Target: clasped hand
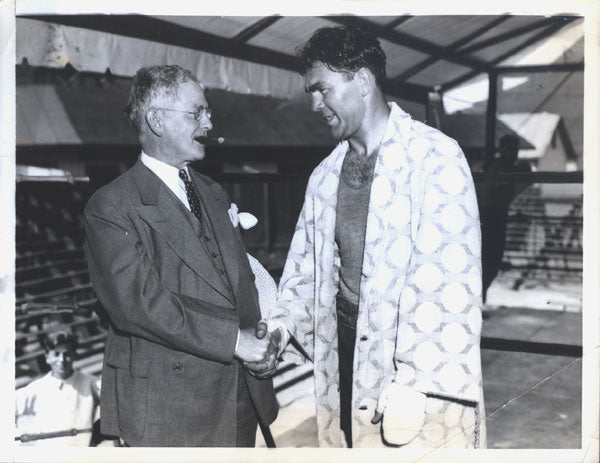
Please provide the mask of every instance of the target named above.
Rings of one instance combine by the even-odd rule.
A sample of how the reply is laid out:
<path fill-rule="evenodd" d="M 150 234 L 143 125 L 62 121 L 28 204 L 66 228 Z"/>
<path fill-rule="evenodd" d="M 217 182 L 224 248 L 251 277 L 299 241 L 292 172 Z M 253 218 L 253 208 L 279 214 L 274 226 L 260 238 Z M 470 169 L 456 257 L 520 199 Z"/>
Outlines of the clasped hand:
<path fill-rule="evenodd" d="M 250 328 L 241 329 L 238 343 L 238 347 L 235 353 L 235 357 L 243 362 L 244 367 L 252 374 L 257 377 L 262 378 L 271 376 L 275 373 L 278 363 L 277 359 L 280 348 L 281 338 L 281 333 L 278 329 L 272 332 L 268 332 L 266 323 L 259 322 L 256 329 Z"/>

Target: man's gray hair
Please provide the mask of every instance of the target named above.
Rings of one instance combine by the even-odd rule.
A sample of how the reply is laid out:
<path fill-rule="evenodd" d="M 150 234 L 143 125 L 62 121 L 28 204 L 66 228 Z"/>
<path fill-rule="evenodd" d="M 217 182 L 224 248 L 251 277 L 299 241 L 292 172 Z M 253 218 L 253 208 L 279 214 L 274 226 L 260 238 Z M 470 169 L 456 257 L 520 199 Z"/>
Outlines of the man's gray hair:
<path fill-rule="evenodd" d="M 145 112 L 151 107 L 155 100 L 163 96 L 176 97 L 178 86 L 183 83 L 190 81 L 199 83 L 196 77 L 188 70 L 177 65 L 155 65 L 153 66 L 145 67 L 138 70 L 132 81 L 129 93 L 129 100 L 125 112 L 126 115 L 135 129 L 140 132 Z"/>

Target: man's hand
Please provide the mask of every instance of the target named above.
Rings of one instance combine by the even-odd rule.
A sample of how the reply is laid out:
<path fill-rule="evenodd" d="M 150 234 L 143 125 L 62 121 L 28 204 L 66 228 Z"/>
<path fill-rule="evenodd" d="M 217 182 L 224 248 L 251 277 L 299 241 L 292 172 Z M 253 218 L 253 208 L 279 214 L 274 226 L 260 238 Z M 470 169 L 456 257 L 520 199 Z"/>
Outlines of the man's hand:
<path fill-rule="evenodd" d="M 266 322 L 262 320 L 258 322 L 255 333 L 257 339 L 263 339 L 267 333 L 268 331 L 268 327 Z"/>
<path fill-rule="evenodd" d="M 276 372 L 278 364 L 277 359 L 280 348 L 281 338 L 281 331 L 278 329 L 270 333 L 267 330 L 267 324 L 262 321 L 258 323 L 255 334 L 258 339 L 269 339 L 269 344 L 267 350 L 267 356 L 264 361 L 254 362 L 245 362 L 244 366 L 248 369 L 250 373 L 259 378 L 263 378 L 271 376 Z"/>
<path fill-rule="evenodd" d="M 240 334 L 237 348 L 234 354 L 235 358 L 244 362 L 262 362 L 267 361 L 269 357 L 271 336 L 270 335 L 259 338 L 255 335 L 255 330 L 251 328 L 240 329 Z"/>

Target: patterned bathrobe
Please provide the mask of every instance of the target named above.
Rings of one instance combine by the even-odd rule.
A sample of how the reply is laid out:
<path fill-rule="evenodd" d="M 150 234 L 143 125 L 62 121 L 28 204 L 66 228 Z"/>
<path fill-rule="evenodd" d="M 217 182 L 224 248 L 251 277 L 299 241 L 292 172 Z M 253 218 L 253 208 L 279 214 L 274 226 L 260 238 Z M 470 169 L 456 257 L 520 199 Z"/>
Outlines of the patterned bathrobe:
<path fill-rule="evenodd" d="M 354 447 L 375 447 L 383 445 L 379 425 L 370 424 L 380 392 L 393 381 L 427 394 L 425 421 L 420 433 L 409 445 L 416 447 L 485 447 L 485 433 L 480 354 L 481 306 L 481 244 L 477 202 L 469 167 L 457 143 L 440 132 L 412 119 L 395 104 L 390 103 L 391 113 L 377 160 L 369 204 L 357 326 L 352 397 L 352 434 Z M 312 173 L 280 283 L 277 308 L 271 311 L 270 318 L 284 323 L 314 361 L 314 376 L 319 440 L 321 446 L 346 446 L 339 424 L 339 392 L 336 305 L 340 259 L 335 239 L 337 190 L 341 167 L 349 144 L 342 141 Z M 297 363 L 305 359 L 289 348 L 285 358 Z"/>

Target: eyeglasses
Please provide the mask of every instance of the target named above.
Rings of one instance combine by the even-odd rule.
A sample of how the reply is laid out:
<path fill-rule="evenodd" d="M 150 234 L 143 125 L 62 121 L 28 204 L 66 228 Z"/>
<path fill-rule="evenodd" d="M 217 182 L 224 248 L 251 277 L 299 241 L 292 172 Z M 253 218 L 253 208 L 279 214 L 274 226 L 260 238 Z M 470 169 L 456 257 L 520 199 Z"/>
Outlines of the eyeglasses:
<path fill-rule="evenodd" d="M 208 119 L 211 119 L 213 110 L 210 108 L 204 106 L 200 106 L 194 111 L 189 111 L 167 108 L 163 108 L 159 107 L 153 108 L 155 109 L 185 113 L 192 114 L 196 121 L 200 121 L 201 117 L 205 114 Z"/>

